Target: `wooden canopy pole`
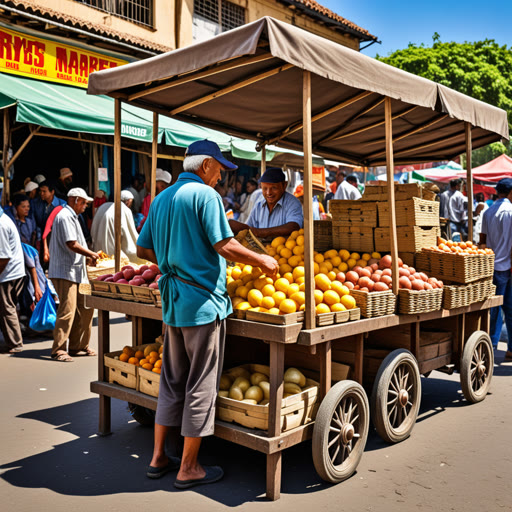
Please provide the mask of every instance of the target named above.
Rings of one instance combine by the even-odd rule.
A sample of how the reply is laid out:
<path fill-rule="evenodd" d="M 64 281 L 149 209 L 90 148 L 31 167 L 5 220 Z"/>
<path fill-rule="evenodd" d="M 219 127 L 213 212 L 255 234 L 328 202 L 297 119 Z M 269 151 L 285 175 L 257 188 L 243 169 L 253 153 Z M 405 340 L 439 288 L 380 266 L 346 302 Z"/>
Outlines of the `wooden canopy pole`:
<path fill-rule="evenodd" d="M 10 194 L 10 182 L 8 176 L 9 176 L 7 162 L 8 164 L 9 138 L 9 131 L 10 127 L 9 118 L 9 113 L 8 108 L 4 108 L 3 129 L 3 146 L 2 161 L 4 173 L 3 189 L 2 198 L 2 206 L 6 205 Z"/>
<path fill-rule="evenodd" d="M 392 286 L 393 292 L 396 296 L 398 293 L 399 275 L 398 270 L 398 254 L 396 224 L 396 207 L 395 200 L 394 177 L 393 143 L 392 120 L 391 97 L 386 97 L 385 106 L 385 128 L 386 150 L 387 196 L 388 194 L 389 213 L 390 238 L 392 262 Z"/>
<path fill-rule="evenodd" d="M 467 183 L 468 212 L 468 240 L 473 242 L 473 186 L 472 163 L 472 139 L 471 132 L 472 128 L 470 123 L 466 121 L 465 126 L 466 152 Z"/>
<path fill-rule="evenodd" d="M 312 171 L 312 133 L 311 110 L 311 73 L 308 71 L 303 71 L 303 127 L 304 179 L 303 191 L 304 233 L 304 242 L 305 290 L 305 323 L 306 329 L 312 329 L 316 328 L 315 321 L 314 278 L 313 251 L 313 230 Z"/>
<path fill-rule="evenodd" d="M 115 216 L 115 270 L 117 273 L 120 269 L 121 257 L 121 100 L 116 98 L 115 101 L 115 120 L 114 143 L 114 194 Z"/>
<path fill-rule="evenodd" d="M 260 176 L 264 176 L 263 175 L 266 170 L 266 147 L 264 144 L 261 148 L 261 157 L 260 172 Z"/>
<path fill-rule="evenodd" d="M 156 175 L 157 161 L 158 139 L 158 113 L 154 112 L 153 115 L 153 132 L 152 143 L 151 166 L 151 170 L 150 193 L 150 199 L 151 203 L 155 198 L 156 192 Z"/>

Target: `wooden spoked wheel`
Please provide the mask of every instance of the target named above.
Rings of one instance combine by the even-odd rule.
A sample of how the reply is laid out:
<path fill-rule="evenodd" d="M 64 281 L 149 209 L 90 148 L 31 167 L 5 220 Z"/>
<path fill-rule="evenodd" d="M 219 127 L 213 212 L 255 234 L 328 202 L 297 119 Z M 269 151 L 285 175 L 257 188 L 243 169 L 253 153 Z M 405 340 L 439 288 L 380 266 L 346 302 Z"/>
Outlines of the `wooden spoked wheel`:
<path fill-rule="evenodd" d="M 319 476 L 324 480 L 331 483 L 338 483 L 350 477 L 356 469 L 362 456 L 366 444 L 369 427 L 369 406 L 366 394 L 362 386 L 353 381 L 342 381 L 334 385 L 323 400 L 318 411 L 314 427 L 312 447 L 314 465 Z"/>
<path fill-rule="evenodd" d="M 475 403 L 484 400 L 489 389 L 493 374 L 494 366 L 494 354 L 491 340 L 487 333 L 483 331 L 476 331 L 469 337 L 464 346 L 461 362 L 460 373 L 461 385 L 464 396 L 468 402 Z"/>
<path fill-rule="evenodd" d="M 413 355 L 409 351 L 401 349 L 392 352 L 383 360 L 375 379 L 370 402 L 373 423 L 380 437 L 390 443 L 398 443 L 409 437 L 416 422 L 421 400 L 421 379 L 417 362 Z"/>

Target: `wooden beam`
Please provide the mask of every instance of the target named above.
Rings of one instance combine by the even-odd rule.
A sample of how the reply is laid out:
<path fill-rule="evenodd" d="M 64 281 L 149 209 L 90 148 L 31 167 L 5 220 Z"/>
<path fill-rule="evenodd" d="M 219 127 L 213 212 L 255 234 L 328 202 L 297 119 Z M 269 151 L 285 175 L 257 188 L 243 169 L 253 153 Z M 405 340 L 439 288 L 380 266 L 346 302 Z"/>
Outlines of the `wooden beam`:
<path fill-rule="evenodd" d="M 356 135 L 357 134 L 370 130 L 382 125 L 385 125 L 385 120 L 377 122 L 346 134 L 341 135 L 333 136 L 329 139 L 322 142 L 326 142 L 332 140 L 338 140 Z M 397 119 L 404 116 L 418 108 L 416 105 L 400 113 L 394 115 L 392 119 L 393 120 Z"/>
<path fill-rule="evenodd" d="M 202 104 L 243 88 L 280 73 L 285 71 L 294 67 L 292 64 L 284 64 L 264 72 L 253 75 L 242 81 L 234 83 L 229 86 L 185 104 L 170 111 L 171 116 L 173 116 Z"/>
<path fill-rule="evenodd" d="M 330 140 L 330 138 L 339 134 L 340 134 L 350 126 L 355 121 L 373 110 L 382 104 L 385 100 L 385 98 L 380 98 L 369 106 L 359 112 L 347 120 L 343 125 L 341 129 L 338 127 L 330 132 L 326 136 L 319 140 L 316 144 L 321 144 L 326 141 Z"/>
<path fill-rule="evenodd" d="M 266 147 L 264 144 L 261 148 L 261 153 L 260 172 L 260 176 L 264 176 L 263 175 L 266 170 Z"/>
<path fill-rule="evenodd" d="M 472 133 L 471 135 L 472 128 L 470 123 L 466 121 L 465 126 L 466 152 L 467 185 L 468 211 L 468 240 L 472 242 L 473 240 L 473 186 L 472 163 Z"/>
<path fill-rule="evenodd" d="M 236 61 L 232 61 L 201 71 L 185 75 L 179 78 L 132 94 L 127 97 L 128 101 L 132 101 L 141 97 L 157 92 L 165 90 L 197 80 L 212 76 L 223 72 L 228 71 L 249 65 L 265 61 L 274 58 L 271 54 L 266 53 L 261 55 L 243 58 Z"/>
<path fill-rule="evenodd" d="M 2 198 L 2 206 L 6 205 L 10 195 L 10 185 L 9 174 L 7 164 L 8 160 L 9 142 L 9 134 L 10 126 L 9 109 L 4 107 L 3 126 L 3 144 L 2 161 L 4 173 L 3 189 Z"/>
<path fill-rule="evenodd" d="M 40 126 L 36 126 L 33 130 L 32 128 L 31 131 L 29 135 L 25 140 L 20 147 L 12 157 L 12 158 L 7 161 L 6 166 L 5 168 L 8 172 L 10 168 L 21 154 L 25 148 L 35 135 L 36 135 L 40 128 Z"/>
<path fill-rule="evenodd" d="M 348 106 L 361 100 L 374 93 L 372 92 L 366 91 L 349 99 L 339 103 L 317 114 L 311 118 L 311 122 L 313 123 Z M 298 121 L 292 124 L 280 132 L 280 134 L 267 141 L 266 144 L 273 144 L 285 137 L 303 129 L 303 121 Z"/>
<path fill-rule="evenodd" d="M 115 270 L 117 273 L 120 269 L 121 253 L 121 99 L 115 99 L 115 113 L 114 150 L 114 189 L 115 221 Z"/>
<path fill-rule="evenodd" d="M 395 145 L 397 142 L 426 129 L 443 120 L 449 116 L 444 114 L 429 122 L 415 128 L 393 139 Z M 385 143 L 385 138 L 383 139 L 378 139 L 362 144 L 363 146 L 367 146 L 377 144 Z M 373 158 L 377 156 L 383 155 L 387 152 L 382 151 L 381 152 L 375 153 L 368 156 L 367 158 Z"/>
<path fill-rule="evenodd" d="M 312 136 L 311 113 L 311 73 L 308 71 L 303 71 L 303 89 L 302 93 L 303 107 L 303 143 L 304 163 L 303 176 L 304 182 L 303 199 L 305 251 L 304 255 L 305 269 L 305 303 L 306 307 L 305 312 L 305 321 L 306 329 L 315 329 L 316 316 L 314 294 L 314 272 L 313 259 L 314 255 L 313 238 L 313 206 L 312 195 L 313 191 L 312 184 Z"/>
<path fill-rule="evenodd" d="M 396 206 L 395 201 L 394 178 L 393 141 L 392 120 L 393 118 L 392 113 L 391 98 L 386 97 L 385 106 L 385 124 L 386 146 L 386 163 L 387 185 L 387 191 L 389 211 L 389 222 L 392 264 L 392 282 L 393 294 L 398 295 L 398 283 L 399 279 L 398 268 L 398 252 L 397 241 L 396 218 Z"/>
<path fill-rule="evenodd" d="M 158 125 L 159 127 L 158 118 L 158 113 L 154 112 L 153 115 L 153 129 L 152 144 L 151 165 L 150 198 L 151 203 L 155 199 L 156 191 L 156 175 L 157 161 L 158 139 Z"/>
<path fill-rule="evenodd" d="M 449 137 L 442 137 L 432 142 L 413 147 L 398 151 L 394 155 L 395 157 L 398 156 L 422 149 L 428 148 L 448 141 L 456 138 L 460 138 L 461 134 L 458 133 Z"/>

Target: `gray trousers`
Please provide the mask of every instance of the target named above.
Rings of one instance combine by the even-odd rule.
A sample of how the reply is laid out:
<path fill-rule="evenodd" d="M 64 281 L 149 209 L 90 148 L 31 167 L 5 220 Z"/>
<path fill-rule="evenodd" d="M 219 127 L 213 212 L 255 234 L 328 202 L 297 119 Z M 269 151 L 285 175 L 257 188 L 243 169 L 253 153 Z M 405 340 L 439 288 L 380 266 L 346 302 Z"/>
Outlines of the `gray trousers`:
<path fill-rule="evenodd" d="M 0 329 L 3 335 L 5 342 L 9 349 L 23 347 L 23 340 L 16 308 L 17 303 L 25 282 L 25 277 L 21 277 L 7 282 L 0 283 Z"/>
<path fill-rule="evenodd" d="M 181 426 L 181 434 L 185 437 L 204 437 L 214 434 L 215 405 L 223 363 L 225 339 L 225 320 L 217 320 L 212 323 L 200 326 L 179 328 L 166 325 L 158 401 L 155 422 L 161 425 L 172 427 Z"/>

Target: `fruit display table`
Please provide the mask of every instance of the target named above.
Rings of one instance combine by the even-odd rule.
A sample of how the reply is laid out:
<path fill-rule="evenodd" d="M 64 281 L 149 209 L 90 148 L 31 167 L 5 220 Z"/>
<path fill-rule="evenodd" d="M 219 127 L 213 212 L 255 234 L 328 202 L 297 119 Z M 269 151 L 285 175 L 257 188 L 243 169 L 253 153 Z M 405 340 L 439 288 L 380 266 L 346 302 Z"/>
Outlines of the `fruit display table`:
<path fill-rule="evenodd" d="M 374 380 L 371 395 L 372 412 L 379 434 L 390 442 L 397 442 L 409 436 L 415 422 L 421 398 L 419 376 L 452 364 L 460 371 L 463 390 L 467 400 L 475 402 L 485 398 L 492 375 L 492 348 L 488 351 L 489 308 L 502 304 L 502 297 L 493 297 L 485 301 L 461 308 L 414 315 L 391 315 L 305 330 L 302 324 L 274 325 L 229 318 L 227 324 L 225 366 L 250 360 L 269 361 L 270 373 L 270 390 L 267 432 L 216 420 L 215 436 L 267 454 L 266 485 L 267 497 L 276 500 L 280 495 L 282 450 L 313 437 L 313 459 L 319 475 L 329 482 L 339 482 L 353 473 L 364 450 L 369 426 L 369 404 L 361 385 L 369 383 L 366 373 Z M 86 306 L 98 309 L 98 380 L 91 383 L 91 391 L 99 395 L 99 433 L 106 436 L 111 430 L 110 398 L 115 398 L 156 410 L 157 398 L 109 382 L 105 374 L 104 355 L 110 351 L 109 313 L 114 312 L 130 315 L 132 319 L 132 346 L 144 343 L 143 335 L 147 330 L 144 323 L 149 320 L 161 321 L 161 309 L 153 306 L 108 298 L 85 295 Z M 316 420 L 285 432 L 281 432 L 281 408 L 285 359 L 286 363 L 318 370 L 321 403 Z M 434 321 L 439 324 L 448 321 L 446 330 L 452 334 L 448 344 L 451 348 L 440 355 L 439 347 L 446 346 L 448 340 L 439 338 L 424 346 L 422 326 Z M 402 340 L 404 347 L 397 349 L 396 340 L 376 344 L 374 335 L 371 343 L 381 349 L 380 359 L 366 354 L 365 346 L 369 344 L 370 334 L 392 332 L 401 333 L 407 327 L 406 337 L 390 336 Z M 352 380 L 344 380 L 334 385 L 337 362 L 344 354 L 353 370 Z M 395 392 L 403 402 L 399 407 L 400 414 L 390 419 L 386 396 Z M 338 431 L 343 454 L 332 451 L 330 433 L 333 429 Z M 405 357 L 403 348 L 407 348 L 414 357 Z M 395 377 L 399 381 L 398 390 L 394 390 Z M 347 411 L 358 410 L 351 419 Z M 472 378 L 476 370 L 479 380 Z"/>

